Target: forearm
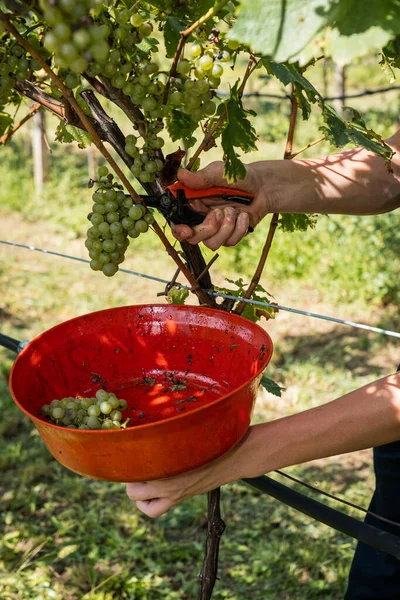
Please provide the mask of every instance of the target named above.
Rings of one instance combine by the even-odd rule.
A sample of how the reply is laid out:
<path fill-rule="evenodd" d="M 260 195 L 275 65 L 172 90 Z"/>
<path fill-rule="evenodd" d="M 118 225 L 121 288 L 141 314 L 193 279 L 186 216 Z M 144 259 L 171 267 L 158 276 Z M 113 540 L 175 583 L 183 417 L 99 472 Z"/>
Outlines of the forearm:
<path fill-rule="evenodd" d="M 265 161 L 252 164 L 264 181 L 269 193 L 269 211 L 282 212 L 341 214 L 363 215 L 376 214 L 392 211 L 400 206 L 400 153 L 395 154 L 392 161 L 392 173 L 390 173 L 382 158 L 365 150 L 357 148 L 319 159 L 284 161 Z M 398 145 L 397 134 L 388 141 L 395 151 Z"/>
<path fill-rule="evenodd" d="M 240 477 L 254 477 L 284 467 L 324 457 L 350 452 L 391 442 L 400 439 L 400 373 L 384 378 L 348 394 L 334 401 L 316 408 L 271 422 L 251 427 L 244 442 L 232 455 L 231 465 L 221 463 L 222 469 L 232 468 L 233 474 L 228 477 L 231 481 Z"/>

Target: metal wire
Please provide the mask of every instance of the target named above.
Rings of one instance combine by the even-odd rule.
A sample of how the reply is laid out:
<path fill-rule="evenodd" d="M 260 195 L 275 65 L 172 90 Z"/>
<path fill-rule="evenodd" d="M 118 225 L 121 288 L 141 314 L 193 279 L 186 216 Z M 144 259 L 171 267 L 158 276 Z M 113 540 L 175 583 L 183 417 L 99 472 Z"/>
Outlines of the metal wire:
<path fill-rule="evenodd" d="M 219 297 L 236 301 L 239 300 L 256 306 L 272 308 L 292 313 L 332 322 L 389 336 L 397 338 L 400 338 L 400 333 L 385 329 L 325 315 L 272 303 L 263 302 L 249 299 L 239 298 L 237 296 L 211 291 L 210 293 L 215 297 Z M 0 240 L 0 244 L 11 246 L 69 259 L 89 264 L 89 260 L 70 255 L 18 243 Z M 161 283 L 166 284 L 171 283 L 167 280 L 127 269 L 119 268 L 121 272 L 155 281 Z M 177 284 L 181 288 L 190 290 L 190 287 L 182 284 Z"/>

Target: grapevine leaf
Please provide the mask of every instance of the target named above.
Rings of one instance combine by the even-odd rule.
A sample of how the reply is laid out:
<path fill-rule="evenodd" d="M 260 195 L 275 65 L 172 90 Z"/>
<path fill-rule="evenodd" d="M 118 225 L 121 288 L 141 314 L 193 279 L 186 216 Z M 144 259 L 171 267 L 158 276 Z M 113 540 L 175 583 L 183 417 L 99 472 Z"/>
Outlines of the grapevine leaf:
<path fill-rule="evenodd" d="M 382 49 L 381 59 L 380 64 L 383 70 L 387 75 L 391 84 L 396 80 L 396 75 L 394 69 L 400 68 L 400 38 L 396 36 L 396 38 L 390 41 L 385 48 Z"/>
<path fill-rule="evenodd" d="M 135 45 L 138 49 L 147 54 L 148 52 L 152 51 L 154 52 L 158 50 L 157 46 L 159 45 L 159 41 L 155 38 L 151 37 L 145 37 L 147 38 L 143 38 L 140 42 Z"/>
<path fill-rule="evenodd" d="M 189 289 L 181 288 L 177 286 L 172 286 L 167 294 L 167 302 L 171 304 L 177 304 L 181 305 L 185 304 L 185 302 L 189 295 Z"/>
<path fill-rule="evenodd" d="M 325 47 L 328 53 L 337 61 L 349 62 L 354 58 L 365 54 L 370 51 L 379 49 L 386 45 L 391 38 L 400 32 L 400 0 L 369 0 L 368 5 L 368 10 L 365 10 L 365 2 L 361 0 L 341 0 L 336 5 L 332 4 L 331 12 L 327 15 L 328 21 L 327 25 L 334 24 L 333 28 L 327 31 L 327 35 Z"/>
<path fill-rule="evenodd" d="M 321 54 L 321 47 L 326 56 L 332 56 L 334 60 L 347 62 L 356 57 L 385 46 L 391 38 L 400 33 L 400 0 L 369 0 L 367 11 L 364 0 L 302 0 L 267 0 L 241 0 L 238 17 L 229 37 L 250 45 L 254 52 L 272 56 L 277 62 L 298 61 L 304 65 L 311 57 Z"/>
<path fill-rule="evenodd" d="M 266 306 L 261 308 L 261 307 L 247 302 L 245 308 L 242 313 L 242 316 L 253 322 L 257 322 L 261 317 L 270 318 L 274 318 L 277 311 L 277 308 Z M 228 283 L 233 284 L 237 289 L 233 290 L 230 288 L 216 287 L 216 290 L 224 294 L 228 294 L 235 297 L 239 300 L 244 296 L 248 286 L 241 277 L 235 281 L 227 278 Z M 271 295 L 265 290 L 261 284 L 257 284 L 253 293 L 251 299 L 261 303 L 270 302 Z"/>
<path fill-rule="evenodd" d="M 305 231 L 309 228 L 313 230 L 316 226 L 318 216 L 314 214 L 310 214 L 308 215 L 304 214 L 292 213 L 285 213 L 281 214 L 278 222 L 281 229 L 286 232 Z"/>
<path fill-rule="evenodd" d="M 268 392 L 278 397 L 282 397 L 282 392 L 286 389 L 273 380 L 269 378 L 263 373 L 263 374 L 261 378 L 260 385 Z"/>
<path fill-rule="evenodd" d="M 56 141 L 67 143 L 77 142 L 79 148 L 83 149 L 91 145 L 92 140 L 89 134 L 85 131 L 69 124 L 63 123 L 65 122 L 60 122 L 56 129 Z"/>
<path fill-rule="evenodd" d="M 367 128 L 365 123 L 360 114 L 354 108 L 346 107 L 346 110 L 352 112 L 353 117 L 351 122 L 345 121 L 332 107 L 326 104 L 321 104 L 322 115 L 325 125 L 319 128 L 324 134 L 328 140 L 338 147 L 341 147 L 349 143 L 361 146 L 383 158 L 388 163 L 393 155 L 392 150 L 377 133 Z"/>
<path fill-rule="evenodd" d="M 185 28 L 184 24 L 175 17 L 169 16 L 166 20 L 163 32 L 164 34 L 164 39 L 166 50 L 166 54 L 168 58 L 172 58 L 174 55 L 181 36 L 180 35 L 180 31 L 184 30 Z"/>
<path fill-rule="evenodd" d="M 289 84 L 298 84 L 301 89 L 305 91 L 310 101 L 314 102 L 320 97 L 319 93 L 309 80 L 302 74 L 298 65 L 287 63 L 279 63 L 263 57 L 262 62 L 268 73 L 278 78 L 285 86 Z"/>
<path fill-rule="evenodd" d="M 197 123 L 192 120 L 190 116 L 178 110 L 175 109 L 168 115 L 166 124 L 168 132 L 171 138 L 171 141 L 183 140 L 188 148 L 189 147 L 193 146 L 196 141 L 192 134 L 197 127 Z"/>
<path fill-rule="evenodd" d="M 224 175 L 228 182 L 236 182 L 238 177 L 242 179 L 246 176 L 246 170 L 234 148 L 239 148 L 246 153 L 256 149 L 257 135 L 254 128 L 248 118 L 253 112 L 244 109 L 238 93 L 238 82 L 232 87 L 230 98 L 225 102 L 226 114 L 226 125 L 223 131 L 221 140 L 225 158 L 225 166 Z"/>
<path fill-rule="evenodd" d="M 291 84 L 294 86 L 294 95 L 296 98 L 302 111 L 303 119 L 306 120 L 309 118 L 311 111 L 311 103 L 315 103 L 320 98 L 320 94 L 306 77 L 304 77 L 298 64 L 282 63 L 278 63 L 269 59 L 265 58 L 261 61 L 269 74 L 278 78 L 284 86 Z"/>
<path fill-rule="evenodd" d="M 0 112 L 0 135 L 5 135 L 3 134 L 7 133 L 13 122 L 13 118 L 7 113 L 5 112 Z"/>
<path fill-rule="evenodd" d="M 255 52 L 271 56 L 280 63 L 289 60 L 298 60 L 302 63 L 306 62 L 313 56 L 314 46 L 309 44 L 310 40 L 314 40 L 325 25 L 327 20 L 327 14 L 332 0 L 275 0 L 241 0 L 241 4 L 236 22 L 228 36 L 249 45 Z"/>

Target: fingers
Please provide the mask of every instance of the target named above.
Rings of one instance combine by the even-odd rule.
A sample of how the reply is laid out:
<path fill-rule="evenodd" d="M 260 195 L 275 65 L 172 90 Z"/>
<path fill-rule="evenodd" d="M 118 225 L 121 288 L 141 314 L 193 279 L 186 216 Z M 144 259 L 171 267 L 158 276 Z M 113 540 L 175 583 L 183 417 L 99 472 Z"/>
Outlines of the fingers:
<path fill-rule="evenodd" d="M 157 518 L 164 514 L 176 505 L 169 500 L 165 499 L 152 499 L 154 500 L 137 501 L 136 505 L 139 510 L 148 516 L 152 518 Z"/>
<path fill-rule="evenodd" d="M 146 501 L 151 500 L 158 497 L 160 493 L 151 483 L 143 482 L 138 483 L 126 483 L 126 491 L 129 498 L 134 501 Z"/>
<path fill-rule="evenodd" d="M 223 209 L 218 208 L 209 212 L 202 224 L 192 228 L 185 225 L 178 225 L 173 227 L 173 235 L 180 241 L 186 240 L 191 244 L 197 244 L 202 242 L 210 249 L 214 251 L 223 246 L 231 246 L 235 245 L 247 234 L 249 225 L 249 215 L 244 212 L 239 213 L 233 208 L 228 206 Z"/>
<path fill-rule="evenodd" d="M 178 503 L 171 500 L 171 499 L 158 497 L 162 491 L 150 483 L 144 482 L 142 483 L 127 483 L 126 488 L 127 494 L 130 499 L 135 502 L 138 509 L 151 518 L 156 518 L 165 513 Z"/>
<path fill-rule="evenodd" d="M 236 225 L 232 235 L 228 238 L 224 244 L 225 246 L 230 247 L 236 245 L 241 239 L 247 235 L 249 227 L 249 217 L 248 213 L 242 212 L 237 216 Z"/>

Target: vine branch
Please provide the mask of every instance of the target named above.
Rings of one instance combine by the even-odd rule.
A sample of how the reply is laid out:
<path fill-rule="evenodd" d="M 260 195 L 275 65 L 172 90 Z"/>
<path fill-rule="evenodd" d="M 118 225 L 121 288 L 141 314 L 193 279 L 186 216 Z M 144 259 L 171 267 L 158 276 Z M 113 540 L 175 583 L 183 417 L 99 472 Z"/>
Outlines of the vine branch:
<path fill-rule="evenodd" d="M 293 153 L 291 153 L 290 158 L 291 159 L 292 159 L 297 156 L 301 153 L 312 147 L 325 140 L 326 140 L 326 136 L 323 136 L 319 138 L 308 144 L 297 151 Z"/>
<path fill-rule="evenodd" d="M 208 511 L 207 534 L 205 554 L 203 565 L 199 576 L 200 582 L 200 587 L 198 596 L 198 600 L 210 600 L 217 576 L 219 547 L 221 537 L 225 529 L 225 523 L 221 517 L 220 508 L 220 487 L 208 493 Z"/>
<path fill-rule="evenodd" d="M 63 94 L 67 103 L 77 114 L 83 126 L 92 138 L 93 142 L 103 156 L 107 161 L 118 176 L 133 199 L 139 203 L 144 204 L 142 197 L 135 191 L 132 185 L 103 143 L 92 123 L 77 102 L 71 89 L 66 86 L 43 59 L 40 55 L 21 35 L 10 21 L 9 17 L 0 10 L 0 19 L 4 24 L 7 30 L 31 55 L 41 66 L 53 82 Z M 155 222 L 153 227 L 164 246 L 169 256 L 173 259 L 188 281 L 201 302 L 211 307 L 212 302 L 191 273 L 169 241 L 160 226 Z"/>
<path fill-rule="evenodd" d="M 5 145 L 16 132 L 29 120 L 36 114 L 41 107 L 41 103 L 36 103 L 22 119 L 17 123 L 6 133 L 0 137 L 0 145 Z"/>

